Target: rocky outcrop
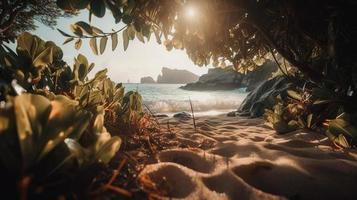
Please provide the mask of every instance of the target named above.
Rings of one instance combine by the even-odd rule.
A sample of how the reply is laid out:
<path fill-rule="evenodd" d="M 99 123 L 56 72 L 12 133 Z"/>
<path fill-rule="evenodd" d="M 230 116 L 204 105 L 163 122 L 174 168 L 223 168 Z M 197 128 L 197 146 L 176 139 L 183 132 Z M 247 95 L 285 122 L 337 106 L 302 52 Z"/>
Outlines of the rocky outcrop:
<path fill-rule="evenodd" d="M 140 83 L 156 83 L 154 79 L 152 77 L 148 76 L 147 77 L 143 77 L 140 79 Z"/>
<path fill-rule="evenodd" d="M 208 73 L 201 76 L 198 81 L 194 83 L 190 83 L 186 85 L 181 87 L 182 89 L 191 90 L 229 90 L 246 87 L 249 89 L 253 88 L 261 82 L 270 78 L 273 72 L 277 71 L 277 68 L 276 64 L 268 60 L 266 63 L 259 67 L 254 71 L 250 72 L 246 74 L 242 74 L 236 71 L 231 67 L 223 68 L 217 68 L 209 69 Z"/>
<path fill-rule="evenodd" d="M 173 117 L 176 118 L 184 120 L 187 120 L 191 118 L 191 114 L 186 112 L 180 112 L 175 114 L 174 113 Z"/>
<path fill-rule="evenodd" d="M 286 93 L 287 89 L 292 85 L 286 77 L 282 76 L 278 76 L 272 79 L 268 80 L 261 83 L 253 90 L 249 93 L 242 103 L 238 109 L 238 114 L 242 116 L 259 117 L 263 115 L 266 109 L 271 109 L 274 105 L 276 97 L 280 94 Z"/>
<path fill-rule="evenodd" d="M 169 68 L 163 67 L 162 70 L 162 74 L 158 76 L 157 81 L 157 83 L 161 83 L 178 84 L 185 84 L 197 81 L 199 78 L 200 77 L 195 74 L 186 70 L 171 69 Z"/>
<path fill-rule="evenodd" d="M 247 86 L 247 91 L 250 91 L 255 88 L 262 82 L 268 80 L 270 77 L 271 79 L 272 74 L 278 70 L 278 67 L 275 62 L 268 60 L 268 61 L 263 64 L 263 65 L 259 67 L 255 70 L 246 74 L 243 79 L 242 82 L 242 86 L 243 84 L 246 88 Z"/>
<path fill-rule="evenodd" d="M 190 83 L 186 85 L 181 87 L 182 89 L 191 90 L 226 90 L 238 88 L 241 84 L 243 76 L 243 75 L 234 70 L 231 66 L 226 68 L 217 68 L 209 69 L 207 74 L 202 75 L 197 82 L 193 83 Z"/>

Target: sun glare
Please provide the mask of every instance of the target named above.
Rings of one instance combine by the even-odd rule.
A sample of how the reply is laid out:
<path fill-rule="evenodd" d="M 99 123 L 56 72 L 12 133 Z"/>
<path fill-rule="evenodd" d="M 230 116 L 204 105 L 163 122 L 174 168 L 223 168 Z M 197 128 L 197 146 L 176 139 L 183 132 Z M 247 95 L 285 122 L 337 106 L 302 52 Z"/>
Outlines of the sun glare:
<path fill-rule="evenodd" d="M 196 9 L 194 7 L 190 6 L 188 8 L 187 6 L 186 13 L 186 17 L 190 19 L 194 19 L 192 18 L 196 17 L 197 13 Z"/>

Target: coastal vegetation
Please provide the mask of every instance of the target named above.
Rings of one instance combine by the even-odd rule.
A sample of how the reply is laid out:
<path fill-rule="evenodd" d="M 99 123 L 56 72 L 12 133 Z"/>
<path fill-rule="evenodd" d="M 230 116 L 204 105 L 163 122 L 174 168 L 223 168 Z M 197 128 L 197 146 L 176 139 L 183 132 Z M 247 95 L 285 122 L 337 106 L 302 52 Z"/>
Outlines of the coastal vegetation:
<path fill-rule="evenodd" d="M 271 105 L 264 114 L 267 122 L 281 135 L 299 129 L 307 129 L 324 134 L 339 148 L 352 148 L 357 144 L 357 63 L 357 35 L 355 15 L 357 2 L 349 0 L 284 1 L 262 0 L 255 1 L 245 0 L 62 0 L 39 1 L 35 0 L 5 0 L 0 2 L 0 114 L 0 181 L 12 198 L 25 199 L 69 199 L 86 198 L 93 189 L 95 178 L 103 172 L 118 152 L 124 149 L 144 146 L 151 153 L 164 148 L 160 145 L 168 142 L 159 140 L 154 145 L 148 132 L 157 130 L 156 121 L 143 111 L 142 98 L 136 90 L 125 93 L 123 84 L 117 84 L 108 78 L 106 69 L 97 72 L 93 78 L 88 77 L 89 72 L 96 66 L 80 53 L 71 68 L 63 58 L 64 53 L 53 41 L 46 41 L 28 32 L 35 29 L 35 20 L 51 27 L 56 27 L 56 18 L 69 17 L 85 9 L 89 11 L 89 20 L 76 22 L 69 26 L 69 31 L 57 29 L 64 37 L 64 44 L 73 44 L 75 49 L 80 49 L 83 42 L 88 42 L 94 55 L 105 53 L 109 41 L 112 51 L 120 44 L 126 51 L 131 40 L 137 39 L 144 42 L 153 38 L 168 49 L 183 49 L 197 66 L 213 65 L 221 68 L 231 65 L 243 75 L 258 69 L 269 59 L 275 62 L 281 74 L 292 84 L 273 99 L 269 99 Z M 92 17 L 101 17 L 111 14 L 114 21 L 123 26 L 106 33 L 90 23 Z M 132 193 L 111 184 L 118 174 L 113 173 L 107 184 L 103 184 L 98 188 L 110 189 L 126 197 L 131 197 Z M 141 182 L 150 187 L 151 182 L 142 177 Z M 200 144 L 203 149 L 213 144 L 209 142 Z M 8 42 L 16 42 L 16 50 L 10 47 Z M 171 130 L 169 122 L 166 129 Z"/>
<path fill-rule="evenodd" d="M 178 1 L 136 1 L 132 0 L 113 2 L 104 0 L 91 2 L 83 0 L 84 7 L 79 7 L 67 1 L 58 1 L 60 7 L 71 12 L 84 8 L 91 3 L 95 2 L 97 6 L 89 6 L 90 14 L 102 18 L 105 14 L 105 7 L 111 10 L 116 22 L 122 21 L 125 25 L 121 30 L 110 33 L 96 33 L 97 28 L 83 22 L 74 23 L 71 29 L 74 35 L 63 34 L 69 38 L 89 39 L 93 52 L 97 53 L 96 41 L 98 37 L 105 44 L 109 36 L 113 36 L 122 31 L 124 49 L 127 49 L 130 40 L 137 39 L 144 42 L 143 37 L 150 39 L 152 33 L 156 36 L 157 43 L 161 43 L 162 35 L 167 49 L 185 49 L 187 54 L 196 65 L 201 66 L 211 64 L 220 67 L 225 67 L 227 63 L 232 63 L 236 70 L 243 73 L 257 69 L 268 57 L 276 62 L 284 75 L 289 77 L 297 86 L 289 92 L 288 99 L 283 101 L 289 105 L 284 107 L 284 112 L 266 112 L 272 124 L 294 124 L 287 130 L 292 130 L 296 128 L 313 128 L 302 124 L 315 124 L 314 129 L 327 133 L 339 146 L 348 141 L 349 145 L 354 145 L 354 141 L 357 136 L 357 130 L 354 124 L 353 118 L 340 116 L 354 116 L 356 111 L 354 103 L 356 99 L 356 54 L 354 46 L 357 42 L 356 37 L 354 14 L 355 2 L 347 0 L 341 1 L 284 1 L 278 2 L 267 0 L 252 1 L 246 0 L 235 1 L 231 0 L 218 1 L 214 0 Z M 282 119 L 288 120 L 290 114 L 294 119 L 289 120 L 285 123 Z M 194 8 L 198 8 L 197 13 L 192 13 Z M 297 116 L 302 113 L 304 120 Z M 305 121 L 297 126 L 297 121 Z M 279 107 L 279 100 L 276 101 L 277 107 Z M 102 45 L 101 50 L 106 46 Z"/>

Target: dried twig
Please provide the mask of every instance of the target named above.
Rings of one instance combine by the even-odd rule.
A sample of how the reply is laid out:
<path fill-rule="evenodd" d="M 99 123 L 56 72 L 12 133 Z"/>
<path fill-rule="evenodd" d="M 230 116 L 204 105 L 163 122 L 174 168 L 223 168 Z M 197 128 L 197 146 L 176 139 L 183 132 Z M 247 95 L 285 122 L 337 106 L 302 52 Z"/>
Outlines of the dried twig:
<path fill-rule="evenodd" d="M 114 181 L 118 176 L 124 165 L 127 161 L 127 158 L 124 158 L 119 164 L 116 170 L 114 170 L 112 175 L 109 181 L 104 185 L 100 187 L 91 194 L 97 194 L 105 191 L 106 190 L 111 190 L 120 194 L 128 197 L 132 197 L 132 193 L 127 190 L 124 189 L 117 186 L 113 186 L 112 184 Z"/>
<path fill-rule="evenodd" d="M 127 190 L 124 189 L 116 186 L 110 185 L 106 186 L 106 188 L 110 190 L 111 190 L 123 195 L 128 197 L 132 197 L 132 193 Z"/>
<path fill-rule="evenodd" d="M 194 113 L 191 99 L 189 97 L 189 101 L 191 109 L 193 121 L 194 129 L 196 132 L 196 123 Z"/>

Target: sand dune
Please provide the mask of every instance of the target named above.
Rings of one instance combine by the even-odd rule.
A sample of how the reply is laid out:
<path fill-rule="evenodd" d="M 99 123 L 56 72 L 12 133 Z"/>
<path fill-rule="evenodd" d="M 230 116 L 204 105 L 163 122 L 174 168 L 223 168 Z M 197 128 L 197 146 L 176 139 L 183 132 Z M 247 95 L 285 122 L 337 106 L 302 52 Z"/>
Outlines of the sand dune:
<path fill-rule="evenodd" d="M 264 120 L 221 116 L 212 116 L 197 118 L 197 132 L 193 129 L 192 120 L 162 119 L 162 137 L 166 137 L 172 142 L 179 145 L 175 148 L 160 152 L 157 157 L 158 163 L 149 165 L 139 174 L 141 179 L 148 179 L 154 184 L 153 188 L 147 188 L 147 184 L 143 184 L 144 189 L 149 190 L 158 189 L 165 192 L 158 195 L 159 198 L 188 199 L 316 199 L 357 199 L 357 152 L 353 150 L 337 150 L 333 148 L 327 138 L 316 133 L 310 133 L 303 130 L 283 135 L 278 135 L 264 124 Z M 167 127 L 167 120 L 170 120 L 170 132 Z"/>

